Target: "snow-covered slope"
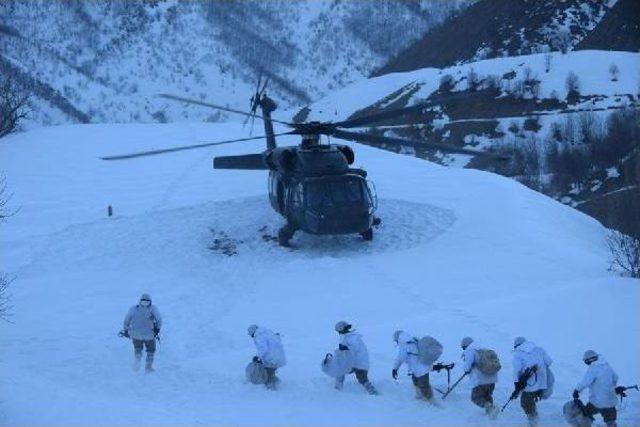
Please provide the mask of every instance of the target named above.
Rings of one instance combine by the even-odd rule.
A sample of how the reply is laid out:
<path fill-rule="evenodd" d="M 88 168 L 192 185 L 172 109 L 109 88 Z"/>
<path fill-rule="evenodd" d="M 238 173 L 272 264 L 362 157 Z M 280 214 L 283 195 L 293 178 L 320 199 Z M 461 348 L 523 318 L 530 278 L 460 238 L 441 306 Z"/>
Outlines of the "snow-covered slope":
<path fill-rule="evenodd" d="M 262 150 L 262 143 L 249 143 L 113 163 L 100 161 L 98 156 L 247 134 L 238 124 L 88 125 L 44 128 L 8 137 L 0 146 L 0 166 L 14 195 L 11 203 L 21 210 L 0 228 L 1 268 L 16 278 L 12 285 L 14 324 L 0 324 L 0 424 L 9 425 L 267 424 L 272 425 L 524 425 L 524 417 L 514 402 L 494 424 L 468 401 L 469 386 L 465 381 L 439 409 L 415 400 L 410 380 L 403 374 L 397 384 L 389 377 L 395 350 L 390 335 L 397 328 L 435 336 L 445 344 L 444 361 L 459 361 L 459 339 L 466 334 L 498 350 L 504 365 L 495 396 L 503 404 L 511 390 L 511 345 L 514 335 L 524 335 L 546 348 L 555 362 L 556 388 L 554 397 L 540 404 L 541 426 L 562 425 L 561 408 L 584 370 L 580 357 L 587 347 L 602 352 L 627 384 L 639 381 L 640 328 L 637 321 L 640 292 L 637 281 L 619 278 L 608 271 L 605 230 L 594 220 L 506 178 L 475 170 L 449 168 L 367 147 L 356 146 L 356 164 L 366 168 L 377 185 L 383 222 L 372 243 L 356 237 L 294 237 L 295 249 L 283 249 L 268 239 L 282 221 L 270 210 L 265 195 L 265 172 L 212 171 L 211 156 Z M 351 379 L 341 393 L 318 368 L 323 355 L 338 344 L 333 324 L 347 318 L 364 335 L 372 357 L 370 376 L 382 395 L 370 397 Z M 131 372 L 131 343 L 116 336 L 125 313 L 143 291 L 151 293 L 166 322 L 153 376 Z M 290 362 L 282 371 L 282 389 L 272 393 L 244 382 L 244 367 L 254 352 L 245 330 L 253 321 L 281 332 Z M 620 425 L 640 424 L 640 399 L 634 394 L 620 416 Z M 230 257 L 221 252 L 220 243 L 238 253 Z M 433 374 L 432 383 L 444 385 L 444 375 Z M 115 217 L 106 217 L 106 205 L 113 205 Z"/>
<path fill-rule="evenodd" d="M 453 84 L 451 92 L 468 91 L 468 75 L 473 70 L 476 74 L 480 90 L 489 83 L 489 79 L 496 78 L 499 97 L 515 96 L 526 99 L 554 99 L 563 103 L 567 98 L 566 78 L 572 72 L 577 75 L 580 93 L 584 98 L 576 105 L 568 106 L 569 110 L 595 111 L 623 105 L 631 105 L 637 102 L 640 73 L 640 54 L 628 52 L 594 51 L 571 52 L 564 54 L 558 52 L 489 59 L 445 68 L 426 68 L 409 72 L 395 73 L 360 81 L 332 93 L 308 107 L 310 120 L 340 120 L 362 110 L 376 106 L 380 109 L 386 108 L 394 102 L 393 108 L 397 108 L 422 102 L 438 91 L 443 76 L 451 75 Z M 556 105 L 551 112 L 545 104 L 539 103 L 538 107 L 527 111 L 514 110 L 514 117 L 497 117 L 505 129 L 511 119 L 522 121 L 528 116 L 544 113 L 551 116 L 547 121 L 557 119 L 556 115 L 565 105 Z M 517 93 L 516 83 L 526 79 L 536 80 L 538 87 L 538 94 Z M 479 120 L 495 118 L 491 111 L 469 111 L 477 114 Z M 619 74 L 614 81 L 609 70 L 613 63 L 619 68 Z M 445 125 L 449 119 L 445 111 L 438 117 L 440 125 Z"/>
<path fill-rule="evenodd" d="M 157 122 L 186 120 L 219 121 L 220 115 L 169 103 L 155 97 L 159 93 L 170 92 L 246 108 L 260 72 L 271 77 L 270 92 L 285 106 L 302 105 L 362 77 L 467 2 L 432 0 L 398 2 L 389 0 L 363 1 L 306 0 L 293 2 L 286 0 L 259 1 L 255 0 L 198 1 L 154 0 L 142 2 L 112 1 L 71 2 L 56 0 L 20 1 L 6 0 L 0 3 L 0 74 L 12 76 L 28 93 L 33 93 L 31 121 L 34 125 L 76 122 Z"/>

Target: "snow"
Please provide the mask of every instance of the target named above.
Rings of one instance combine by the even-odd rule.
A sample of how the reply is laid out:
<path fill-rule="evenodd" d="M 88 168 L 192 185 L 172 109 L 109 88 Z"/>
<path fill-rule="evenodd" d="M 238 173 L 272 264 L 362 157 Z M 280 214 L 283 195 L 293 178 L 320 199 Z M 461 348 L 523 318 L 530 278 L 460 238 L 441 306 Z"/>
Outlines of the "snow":
<path fill-rule="evenodd" d="M 398 328 L 436 336 L 445 346 L 443 360 L 459 362 L 459 339 L 467 334 L 499 351 L 504 367 L 494 396 L 501 405 L 511 392 L 511 342 L 519 334 L 545 347 L 555 362 L 556 395 L 540 404 L 541 426 L 563 425 L 561 409 L 585 369 L 580 357 L 587 347 L 603 353 L 626 385 L 636 383 L 639 377 L 640 326 L 637 321 L 640 292 L 639 282 L 609 273 L 604 229 L 597 221 L 508 179 L 480 171 L 444 167 L 364 146 L 356 146 L 356 165 L 367 169 L 379 192 L 382 224 L 371 243 L 354 236 L 326 237 L 295 235 L 293 249 L 282 249 L 269 239 L 281 222 L 265 200 L 266 174 L 262 171 L 213 171 L 211 156 L 262 151 L 264 144 L 253 142 L 116 162 L 98 160 L 105 155 L 245 136 L 248 131 L 237 124 L 83 125 L 43 128 L 5 138 L 0 146 L 0 165 L 20 211 L 1 227 L 2 270 L 16 278 L 12 285 L 13 324 L 0 323 L 0 425 L 149 425 L 153 424 L 370 425 L 525 425 L 518 403 L 512 403 L 496 422 L 489 422 L 469 400 L 470 386 L 464 381 L 438 409 L 415 400 L 411 381 L 402 374 L 398 384 L 389 377 L 395 350 L 390 336 Z M 334 322 L 346 318 L 363 334 L 372 358 L 370 377 L 382 395 L 369 397 L 351 377 L 339 393 L 319 369 L 320 360 L 337 345 Z M 150 292 L 165 321 L 154 375 L 131 372 L 132 344 L 116 336 L 125 313 L 142 292 Z M 243 369 L 254 352 L 245 328 L 253 322 L 281 332 L 290 364 L 281 370 L 282 388 L 274 393 L 246 383 Z M 640 424 L 639 395 L 630 395 L 628 407 L 619 414 L 620 425 Z M 237 255 L 229 256 L 209 248 L 220 235 L 236 248 Z M 445 374 L 433 374 L 432 383 L 443 386 Z M 107 205 L 114 207 L 115 217 L 106 217 Z M 297 143 L 293 137 L 279 143 Z"/>
<path fill-rule="evenodd" d="M 531 69 L 531 75 L 540 81 L 540 97 L 550 97 L 554 91 L 564 99 L 566 95 L 565 80 L 571 70 L 579 76 L 580 92 L 583 96 L 592 95 L 603 95 L 603 100 L 595 100 L 588 108 L 593 109 L 624 105 L 628 100 L 624 95 L 629 94 L 636 95 L 640 76 L 640 54 L 628 52 L 585 50 L 562 54 L 558 52 L 489 59 L 440 69 L 428 68 L 402 73 L 395 73 L 360 81 L 336 91 L 311 106 L 310 120 L 340 120 L 383 99 L 399 89 L 411 84 L 417 84 L 421 87 L 410 100 L 409 105 L 419 102 L 437 90 L 441 77 L 447 74 L 453 75 L 457 82 L 455 90 L 466 90 L 466 81 L 462 79 L 472 69 L 482 78 L 492 75 L 502 76 L 506 73 L 513 71 L 517 74 L 513 81 L 522 78 L 527 68 Z M 609 67 L 613 62 L 621 69 L 618 81 L 611 81 Z M 549 73 L 545 73 L 545 55 L 551 55 L 551 69 Z"/>

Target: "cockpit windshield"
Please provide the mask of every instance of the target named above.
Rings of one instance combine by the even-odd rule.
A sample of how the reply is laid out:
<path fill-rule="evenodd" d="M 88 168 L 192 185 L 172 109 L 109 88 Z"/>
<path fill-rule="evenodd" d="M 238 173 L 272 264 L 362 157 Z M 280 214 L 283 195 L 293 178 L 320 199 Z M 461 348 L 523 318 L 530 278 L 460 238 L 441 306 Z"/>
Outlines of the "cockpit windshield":
<path fill-rule="evenodd" d="M 305 198 L 307 207 L 313 210 L 320 210 L 323 208 L 349 204 L 357 204 L 370 201 L 369 194 L 364 182 L 360 177 L 347 177 L 342 179 L 320 180 L 311 180 L 306 182 L 305 187 Z"/>

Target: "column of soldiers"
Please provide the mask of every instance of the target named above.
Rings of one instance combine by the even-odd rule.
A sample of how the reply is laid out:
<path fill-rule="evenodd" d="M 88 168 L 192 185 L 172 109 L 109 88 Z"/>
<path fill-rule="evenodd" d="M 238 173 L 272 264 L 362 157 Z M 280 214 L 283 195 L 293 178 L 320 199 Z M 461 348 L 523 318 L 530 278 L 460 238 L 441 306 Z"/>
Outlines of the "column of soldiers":
<path fill-rule="evenodd" d="M 549 396 L 553 385 L 550 368 L 552 360 L 543 348 L 521 337 L 516 337 L 513 344 L 513 370 L 514 392 L 508 402 L 519 396 L 521 406 L 531 427 L 538 423 L 537 402 Z M 576 385 L 572 397 L 580 409 L 581 419 L 592 420 L 594 415 L 600 414 L 608 427 L 616 427 L 616 395 L 624 395 L 625 388 L 617 385 L 618 377 L 606 361 L 592 349 L 584 352 L 583 361 L 588 367 L 583 379 Z M 123 329 L 119 335 L 132 339 L 134 351 L 134 371 L 140 368 L 143 348 L 146 352 L 145 372 L 153 372 L 154 353 L 162 324 L 160 313 L 148 294 L 142 294 L 138 304 L 130 308 L 124 320 Z M 391 373 L 393 379 L 397 380 L 399 367 L 406 364 L 416 392 L 416 398 L 433 405 L 439 405 L 435 400 L 429 377 L 431 371 L 437 372 L 446 365 L 438 364 L 424 364 L 419 357 L 418 342 L 414 335 L 400 330 L 393 333 L 393 338 L 398 350 Z M 497 373 L 487 374 L 479 368 L 479 354 L 483 351 L 491 351 L 476 344 L 472 337 L 464 337 L 461 341 L 464 374 L 460 379 L 469 376 L 472 387 L 470 398 L 471 402 L 484 410 L 486 415 L 495 420 L 500 411 L 494 404 L 493 395 L 498 378 Z M 254 342 L 257 351 L 251 363 L 260 367 L 265 376 L 259 383 L 264 384 L 268 390 L 276 390 L 280 381 L 276 374 L 277 370 L 286 365 L 284 348 L 279 334 L 258 325 L 250 325 L 247 332 Z M 338 349 L 349 353 L 352 366 L 350 372 L 370 395 L 379 394 L 368 378 L 369 353 L 361 335 L 347 321 L 338 321 L 334 327 L 339 336 Z M 589 388 L 589 402 L 584 406 L 580 401 L 580 392 Z M 336 378 L 334 388 L 341 391 L 345 380 L 343 375 Z M 575 421 L 576 427 L 586 425 Z"/>

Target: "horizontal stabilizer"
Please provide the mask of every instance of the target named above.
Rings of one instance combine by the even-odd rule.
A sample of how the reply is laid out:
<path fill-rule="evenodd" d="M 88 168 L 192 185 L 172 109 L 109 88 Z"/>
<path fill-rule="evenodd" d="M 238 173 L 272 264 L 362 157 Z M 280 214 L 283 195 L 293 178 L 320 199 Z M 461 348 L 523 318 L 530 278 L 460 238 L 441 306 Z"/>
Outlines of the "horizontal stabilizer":
<path fill-rule="evenodd" d="M 267 170 L 269 169 L 264 161 L 264 156 L 261 152 L 260 154 L 254 154 L 231 156 L 225 156 L 215 157 L 213 160 L 213 167 L 216 169 L 233 169 L 256 170 Z"/>

